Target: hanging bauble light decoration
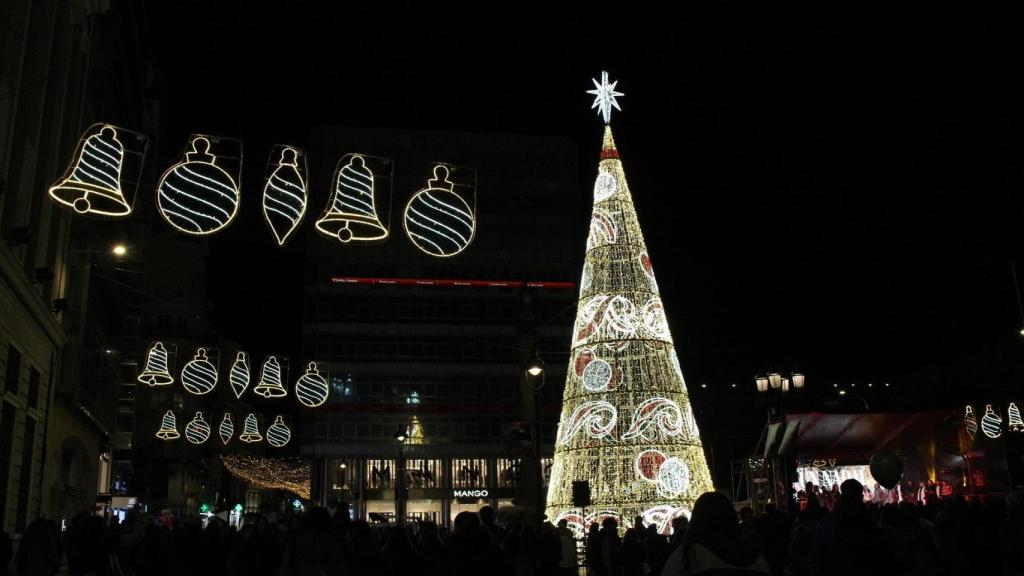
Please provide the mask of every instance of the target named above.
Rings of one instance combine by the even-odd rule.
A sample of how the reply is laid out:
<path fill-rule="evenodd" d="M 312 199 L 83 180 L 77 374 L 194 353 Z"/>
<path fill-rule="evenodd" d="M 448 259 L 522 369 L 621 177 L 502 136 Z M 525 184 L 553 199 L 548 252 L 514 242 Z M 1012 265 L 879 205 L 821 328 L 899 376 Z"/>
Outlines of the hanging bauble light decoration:
<path fill-rule="evenodd" d="M 327 381 L 319 374 L 316 362 L 310 362 L 307 369 L 306 373 L 301 376 L 296 383 L 295 388 L 295 393 L 300 403 L 308 407 L 317 407 L 325 403 L 328 397 L 329 389 Z"/>
<path fill-rule="evenodd" d="M 272 446 L 278 448 L 285 446 L 290 440 L 291 433 L 290 429 L 284 422 L 282 416 L 278 415 L 275 419 L 274 423 L 269 426 L 266 432 L 267 442 Z"/>
<path fill-rule="evenodd" d="M 189 392 L 196 395 L 204 395 L 209 393 L 215 388 L 218 378 L 218 374 L 216 368 L 209 361 L 207 357 L 207 352 L 205 348 L 198 348 L 194 359 L 187 363 L 182 372 L 181 378 L 182 386 Z"/>
<path fill-rule="evenodd" d="M 169 410 L 162 417 L 160 429 L 156 433 L 156 437 L 165 440 L 173 440 L 179 438 L 180 435 L 176 428 L 176 417 L 173 411 Z"/>
<path fill-rule="evenodd" d="M 257 419 L 254 414 L 251 413 L 246 416 L 243 427 L 243 431 L 238 440 L 248 443 L 253 443 L 261 441 L 262 437 L 260 433 Z"/>
<path fill-rule="evenodd" d="M 236 397 L 240 399 L 250 383 L 250 370 L 245 352 L 239 351 L 229 373 L 229 380 L 232 390 Z"/>
<path fill-rule="evenodd" d="M 993 439 L 998 439 L 1002 434 L 1002 425 L 1003 421 L 1001 416 L 994 411 L 991 404 L 987 404 L 985 413 L 981 420 L 981 428 L 986 437 Z"/>
<path fill-rule="evenodd" d="M 195 136 L 190 143 L 191 149 L 185 156 L 185 161 L 175 164 L 164 173 L 159 182 L 157 195 L 159 212 L 170 225 L 183 233 L 195 235 L 209 235 L 227 226 L 237 214 L 240 197 L 240 191 L 233 177 L 217 164 L 217 157 L 210 152 L 210 140 L 201 136 Z"/>
<path fill-rule="evenodd" d="M 259 383 L 254 387 L 253 392 L 266 398 L 279 398 L 287 395 L 287 391 L 282 384 L 281 366 L 278 360 L 275 356 L 268 356 L 263 363 Z"/>
<path fill-rule="evenodd" d="M 285 146 L 281 150 L 276 162 L 276 166 L 265 184 L 263 195 L 263 210 L 266 222 L 279 246 L 284 246 L 300 224 L 306 212 L 308 192 L 305 177 L 305 155 L 297 149 Z"/>
<path fill-rule="evenodd" d="M 205 443 L 211 433 L 210 425 L 205 421 L 201 412 L 196 412 L 195 417 L 185 426 L 185 437 L 190 443 L 197 444 Z"/>
<path fill-rule="evenodd" d="M 218 430 L 220 438 L 223 444 L 226 446 L 233 436 L 234 432 L 234 425 L 231 413 L 225 413 Z"/>
<path fill-rule="evenodd" d="M 163 386 L 172 384 L 174 380 L 168 369 L 168 354 L 162 342 L 157 341 L 153 345 L 147 352 L 146 361 L 144 369 L 137 378 L 138 382 L 154 386 Z"/>
<path fill-rule="evenodd" d="M 446 166 L 439 164 L 434 167 L 434 177 L 428 181 L 427 187 L 414 194 L 407 204 L 404 213 L 404 228 L 409 239 L 417 248 L 429 255 L 439 257 L 449 257 L 454 256 L 466 249 L 475 237 L 476 222 L 473 210 L 461 196 L 453 191 L 455 185 L 449 178 L 450 172 Z"/>

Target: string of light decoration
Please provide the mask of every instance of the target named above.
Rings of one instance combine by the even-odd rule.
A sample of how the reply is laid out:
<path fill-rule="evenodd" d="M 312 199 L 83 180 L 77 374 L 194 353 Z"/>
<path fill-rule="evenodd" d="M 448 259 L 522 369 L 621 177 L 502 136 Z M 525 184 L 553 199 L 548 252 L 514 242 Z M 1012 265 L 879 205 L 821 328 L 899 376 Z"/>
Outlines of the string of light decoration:
<path fill-rule="evenodd" d="M 455 184 L 450 178 L 451 173 L 449 167 L 443 164 L 437 164 L 433 171 L 433 177 L 428 181 L 427 186 L 414 194 L 407 203 L 404 212 L 403 221 L 406 234 L 413 245 L 426 254 L 437 257 L 452 257 L 465 250 L 471 244 L 476 232 L 476 222 L 475 209 L 470 207 L 464 198 L 455 191 Z"/>
<path fill-rule="evenodd" d="M 298 459 L 261 457 L 236 455 L 222 455 L 221 459 L 227 471 L 253 488 L 262 489 L 279 489 L 286 490 L 301 498 L 309 500 L 310 496 L 310 489 L 311 467 L 309 463 Z"/>
<path fill-rule="evenodd" d="M 341 158 L 335 171 L 333 196 L 324 213 L 316 223 L 316 230 L 325 236 L 345 244 L 354 243 L 367 243 L 385 240 L 389 234 L 389 227 L 382 222 L 378 214 L 376 189 L 381 178 L 373 172 L 375 167 L 378 171 L 388 170 L 388 174 L 381 174 L 387 184 L 389 209 L 393 167 L 393 163 L 387 159 L 361 154 L 347 154 Z"/>

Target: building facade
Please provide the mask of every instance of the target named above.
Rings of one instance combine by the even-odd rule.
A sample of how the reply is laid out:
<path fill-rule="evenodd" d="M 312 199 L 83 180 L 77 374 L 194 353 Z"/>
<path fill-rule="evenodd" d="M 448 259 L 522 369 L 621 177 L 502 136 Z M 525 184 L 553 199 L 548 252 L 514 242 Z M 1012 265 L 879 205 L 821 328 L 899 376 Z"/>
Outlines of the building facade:
<path fill-rule="evenodd" d="M 37 515 L 64 521 L 80 510 L 93 510 L 98 494 L 107 492 L 110 460 L 109 440 L 115 424 L 115 391 L 121 378 L 120 341 L 130 330 L 129 295 L 131 276 L 124 276 L 127 264 L 110 255 L 116 243 L 131 245 L 132 223 L 86 220 L 60 208 L 48 198 L 47 188 L 63 174 L 85 128 L 98 121 L 113 122 L 145 131 L 155 130 L 155 102 L 144 93 L 153 74 L 145 59 L 140 6 L 107 2 L 80 3 L 51 0 L 13 0 L 0 6 L 0 139 L 0 302 L 0 368 L 3 374 L 3 407 L 0 413 L 0 527 L 17 537 Z"/>
<path fill-rule="evenodd" d="M 577 186 L 575 149 L 567 140 L 537 137 L 326 128 L 314 133 L 310 156 L 333 161 L 353 152 L 376 158 L 381 169 L 374 173 L 375 214 L 390 233 L 388 239 L 368 245 L 346 244 L 309 226 L 303 345 L 308 357 L 317 359 L 331 386 L 327 404 L 301 414 L 300 452 L 313 460 L 313 499 L 326 505 L 348 502 L 354 515 L 378 520 L 391 519 L 404 507 L 406 519 L 423 518 L 446 524 L 460 511 L 515 503 L 536 509 L 543 497 L 542 476 L 550 464 L 577 290 L 575 281 L 586 218 L 585 196 Z M 403 212 L 412 195 L 425 187 L 437 161 L 450 164 L 452 180 L 476 216 L 476 229 L 470 246 L 451 258 L 437 258 L 417 249 L 404 231 Z M 310 218 L 320 206 L 335 206 L 336 181 L 329 172 L 314 183 Z M 524 369 L 538 353 L 546 367 L 540 378 L 526 376 Z"/>

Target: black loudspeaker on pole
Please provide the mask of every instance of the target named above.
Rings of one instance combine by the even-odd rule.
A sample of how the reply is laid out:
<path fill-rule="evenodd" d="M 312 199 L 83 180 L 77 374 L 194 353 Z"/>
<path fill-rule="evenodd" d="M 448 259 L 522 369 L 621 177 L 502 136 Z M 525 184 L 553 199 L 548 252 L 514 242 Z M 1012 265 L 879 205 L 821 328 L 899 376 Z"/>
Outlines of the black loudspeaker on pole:
<path fill-rule="evenodd" d="M 587 480 L 580 481 L 572 481 L 572 502 L 574 507 L 588 507 L 591 503 L 591 489 Z"/>

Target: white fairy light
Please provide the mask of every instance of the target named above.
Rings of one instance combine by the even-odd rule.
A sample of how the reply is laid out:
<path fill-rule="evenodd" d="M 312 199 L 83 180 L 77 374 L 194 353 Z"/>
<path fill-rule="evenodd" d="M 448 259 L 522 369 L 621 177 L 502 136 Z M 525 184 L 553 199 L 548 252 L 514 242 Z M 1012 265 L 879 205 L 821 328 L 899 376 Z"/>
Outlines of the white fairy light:
<path fill-rule="evenodd" d="M 221 440 L 224 445 L 228 444 L 234 434 L 234 425 L 231 412 L 230 414 L 229 412 L 224 414 L 223 418 L 219 426 L 218 431 Z"/>
<path fill-rule="evenodd" d="M 254 414 L 251 413 L 247 415 L 243 425 L 243 431 L 239 437 L 242 442 L 251 443 L 261 442 L 262 436 L 259 431 L 259 427 L 257 419 Z"/>
<path fill-rule="evenodd" d="M 331 201 L 322 217 L 316 223 L 317 231 L 329 238 L 345 243 L 355 242 L 360 243 L 379 241 L 386 239 L 390 233 L 377 215 L 376 200 L 376 183 L 374 175 L 363 156 L 353 153 L 341 159 L 348 162 L 336 170 L 334 182 L 334 193 Z"/>
<path fill-rule="evenodd" d="M 602 202 L 614 195 L 618 188 L 617 183 L 613 175 L 600 169 L 594 187 L 594 199 L 595 203 Z"/>
<path fill-rule="evenodd" d="M 1022 420 L 1021 411 L 1015 402 L 1010 402 L 1008 408 L 1008 430 L 1011 432 L 1024 432 L 1024 420 Z"/>
<path fill-rule="evenodd" d="M 587 242 L 587 250 L 606 245 L 614 244 L 618 241 L 619 229 L 616 213 L 602 208 L 595 208 L 592 215 L 590 230 Z"/>
<path fill-rule="evenodd" d="M 685 508 L 668 505 L 658 505 L 645 510 L 641 515 L 646 525 L 655 524 L 660 534 L 667 536 L 672 534 L 672 522 L 675 518 L 682 517 L 689 518 L 690 514 L 689 510 Z"/>
<path fill-rule="evenodd" d="M 279 398 L 287 395 L 287 391 L 282 384 L 281 366 L 278 360 L 275 356 L 268 356 L 265 360 L 263 364 L 259 383 L 253 388 L 253 392 L 266 398 Z"/>
<path fill-rule="evenodd" d="M 613 371 L 608 362 L 602 359 L 596 358 L 587 364 L 582 375 L 582 384 L 584 389 L 589 392 L 602 392 L 606 390 L 612 378 Z"/>
<path fill-rule="evenodd" d="M 155 433 L 156 437 L 165 440 L 173 440 L 179 438 L 180 435 L 176 427 L 176 416 L 173 411 L 169 410 L 163 415 L 161 422 L 161 428 Z"/>
<path fill-rule="evenodd" d="M 968 405 L 965 408 L 965 414 L 963 418 L 963 426 L 970 439 L 974 440 L 978 427 L 978 423 L 972 406 Z"/>

